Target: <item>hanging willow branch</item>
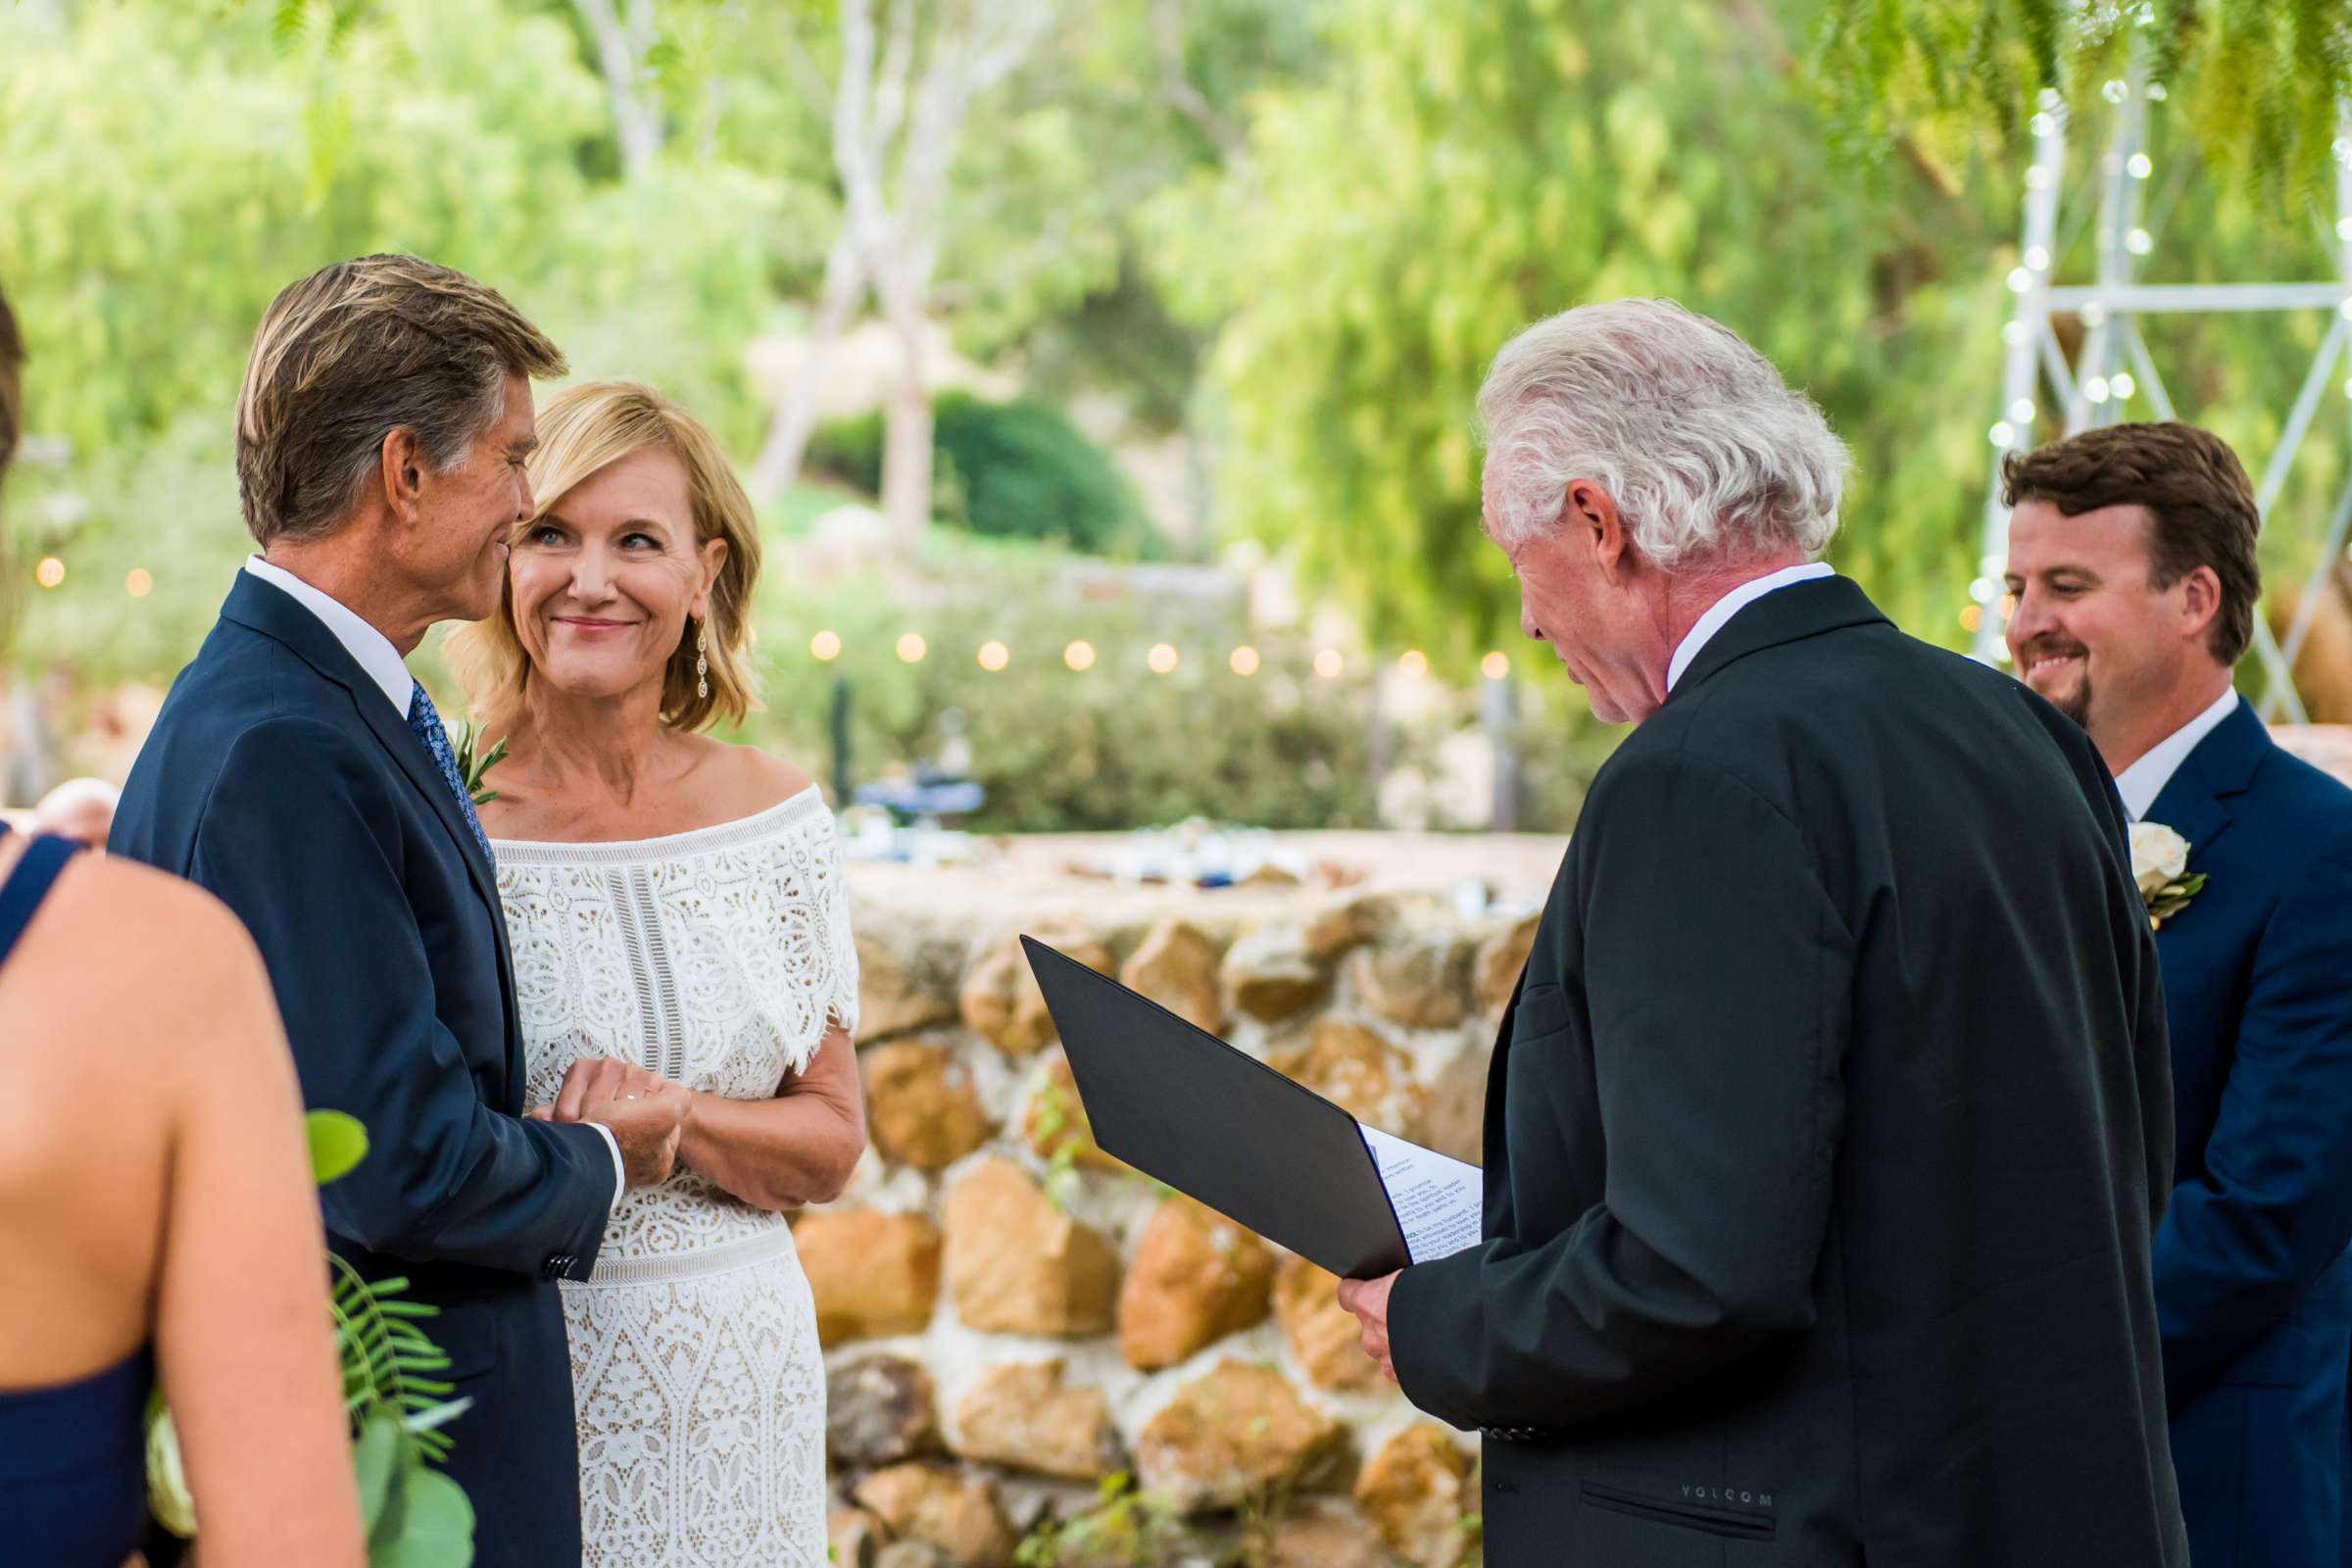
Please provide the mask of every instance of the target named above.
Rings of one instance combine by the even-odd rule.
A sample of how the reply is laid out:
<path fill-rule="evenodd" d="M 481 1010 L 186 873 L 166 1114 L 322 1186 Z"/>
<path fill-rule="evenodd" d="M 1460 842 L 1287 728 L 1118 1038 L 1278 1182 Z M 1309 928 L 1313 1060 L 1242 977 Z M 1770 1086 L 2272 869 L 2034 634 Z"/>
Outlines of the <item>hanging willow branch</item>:
<path fill-rule="evenodd" d="M 1863 150 L 1884 151 L 1904 130 L 1931 126 L 1945 135 L 1979 133 L 2018 141 L 2042 90 L 2054 89 L 2079 106 L 2095 96 L 2104 81 L 2124 74 L 2135 49 L 2150 79 L 2164 83 L 2207 159 L 2300 199 L 2330 192 L 2339 105 L 2352 89 L 2352 0 L 1827 0 L 1811 61 L 1816 87 L 1842 138 Z"/>

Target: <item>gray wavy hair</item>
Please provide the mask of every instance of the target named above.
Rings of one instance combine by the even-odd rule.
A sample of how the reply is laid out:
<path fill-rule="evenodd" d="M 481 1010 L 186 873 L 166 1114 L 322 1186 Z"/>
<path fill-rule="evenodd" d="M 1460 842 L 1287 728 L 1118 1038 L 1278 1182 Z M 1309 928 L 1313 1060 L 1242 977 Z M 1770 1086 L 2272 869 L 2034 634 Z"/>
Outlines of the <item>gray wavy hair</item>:
<path fill-rule="evenodd" d="M 1640 554 L 1657 565 L 1724 563 L 1798 550 L 1810 559 L 1825 550 L 1835 531 L 1851 458 L 1816 404 L 1788 385 L 1772 364 L 1726 326 L 1667 300 L 1628 299 L 1571 309 L 1525 328 L 1498 353 L 1478 399 L 1487 450 L 1485 497 L 1489 527 L 1499 544 L 1514 544 L 1554 527 L 1572 481 L 1589 480 L 1610 493 Z"/>

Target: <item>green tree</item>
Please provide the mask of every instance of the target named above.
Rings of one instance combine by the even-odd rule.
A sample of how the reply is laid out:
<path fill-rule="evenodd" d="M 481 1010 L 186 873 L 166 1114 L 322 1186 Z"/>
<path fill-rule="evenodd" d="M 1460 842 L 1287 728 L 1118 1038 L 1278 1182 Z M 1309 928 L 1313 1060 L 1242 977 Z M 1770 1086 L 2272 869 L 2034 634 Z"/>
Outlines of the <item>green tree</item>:
<path fill-rule="evenodd" d="M 1692 0 L 1631 8 L 1545 0 L 1404 8 L 1348 1 L 1329 11 L 1327 80 L 1257 99 L 1249 152 L 1228 175 L 1200 178 L 1156 208 L 1164 283 L 1198 314 L 1224 321 L 1213 364 L 1229 418 L 1228 504 L 1244 527 L 1297 549 L 1306 569 L 1365 612 L 1377 636 L 1462 651 L 1509 634 L 1514 603 L 1504 563 L 1480 535 L 1474 392 L 1495 349 L 1527 321 L 1582 301 L 1633 294 L 1671 294 L 1738 328 L 1818 399 L 1856 449 L 1862 474 L 1840 557 L 1909 619 L 1956 601 L 1983 466 L 1982 400 L 1998 357 L 1999 280 L 1988 269 L 1945 264 L 1954 245 L 1985 245 L 2001 206 L 1955 194 L 1907 170 L 1859 170 L 1835 161 L 1773 17 Z"/>
<path fill-rule="evenodd" d="M 1512 634 L 1515 603 L 1502 559 L 1480 535 L 1475 391 L 1496 349 L 1529 321 L 1582 302 L 1638 294 L 1669 295 L 1735 327 L 1823 406 L 1858 460 L 1834 559 L 1910 631 L 1960 646 L 1986 485 L 2023 170 L 1984 135 L 1902 141 L 1900 158 L 1859 160 L 1838 141 L 1796 51 L 1830 15 L 1814 0 L 1673 0 L 1632 8 L 1586 0 L 1512 0 L 1404 8 L 1339 0 L 1324 12 L 1328 59 L 1320 81 L 1267 90 L 1253 100 L 1248 153 L 1154 203 L 1156 273 L 1170 297 L 1220 331 L 1210 368 L 1226 413 L 1224 501 L 1235 523 L 1281 547 L 1366 615 L 1377 638 L 1464 653 Z M 2151 325 L 2182 416 L 2213 424 L 2260 467 L 2326 321 L 2278 318 Z M 2332 266 L 2308 224 L 2286 234 L 2243 183 L 2200 168 L 2190 127 L 2166 122 L 2151 215 L 2166 277 L 2327 274 Z M 2340 453 L 2331 435 L 2292 488 L 2271 549 L 2291 553 Z M 2079 225 L 2060 264 L 2086 274 L 2093 236 Z"/>
<path fill-rule="evenodd" d="M 296 26 L 258 4 L 216 11 L 159 4 L 0 9 L 1 270 L 27 332 L 28 428 L 71 443 L 65 468 L 27 470 L 5 517 L 21 562 L 54 552 L 69 567 L 61 589 L 27 593 L 17 647 L 99 677 L 167 673 L 192 653 L 247 542 L 237 513 L 231 443 L 232 407 L 252 330 L 274 291 L 324 263 L 376 250 L 416 250 L 496 283 L 565 345 L 578 375 L 628 375 L 662 384 L 735 440 L 750 439 L 760 416 L 739 354 L 776 294 L 813 267 L 823 198 L 805 184 L 724 163 L 659 162 L 628 185 L 592 172 L 608 125 L 601 88 L 564 16 L 443 0 L 379 0 L 337 21 L 299 7 Z M 153 586 L 135 602 L 124 585 L 135 567 Z"/>
<path fill-rule="evenodd" d="M 1821 20 L 1815 53 L 1819 84 L 1843 132 L 1883 147 L 1903 131 L 1927 125 L 1948 134 L 1991 130 L 2013 143 L 2042 89 L 2084 104 L 2104 81 L 2122 74 L 2135 51 L 2151 77 L 2171 87 L 2197 140 L 2215 160 L 2304 195 L 2326 188 L 2342 104 L 2352 89 L 2352 5 L 2340 0 L 1833 0 Z"/>

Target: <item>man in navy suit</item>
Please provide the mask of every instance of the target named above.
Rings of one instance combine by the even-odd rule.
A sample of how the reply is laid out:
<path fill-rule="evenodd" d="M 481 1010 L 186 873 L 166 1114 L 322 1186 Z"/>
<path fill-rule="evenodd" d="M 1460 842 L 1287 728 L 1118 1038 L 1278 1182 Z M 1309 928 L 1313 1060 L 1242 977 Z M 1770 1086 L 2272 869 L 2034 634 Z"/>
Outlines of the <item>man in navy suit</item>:
<path fill-rule="evenodd" d="M 2018 601 L 2006 637 L 2018 673 L 2089 731 L 2134 823 L 2167 827 L 2187 841 L 2186 870 L 2207 880 L 2157 931 L 2170 1027 L 2177 1125 L 2176 1187 L 2153 1245 L 2174 1461 L 2196 1568 L 2340 1568 L 2347 1551 L 2347 1369 L 2352 1353 L 2352 791 L 2278 747 L 2231 686 L 2231 668 L 2249 644 L 2258 592 L 2255 496 L 2234 454 L 2211 433 L 2169 421 L 2099 428 L 2005 463 L 2005 499 L 2013 505 L 2007 585 Z"/>
<path fill-rule="evenodd" d="M 359 1168 L 320 1194 L 329 1243 L 367 1278 L 408 1277 L 409 1297 L 440 1307 L 427 1330 L 452 1361 L 445 1376 L 472 1406 L 452 1425 L 450 1471 L 477 1512 L 475 1563 L 524 1568 L 580 1560 L 575 1418 L 558 1278 L 585 1278 L 619 1192 L 667 1178 L 685 1111 L 685 1094 L 614 1062 L 592 1067 L 590 1120 L 564 1125 L 525 1118 L 523 1062 L 512 966 L 489 850 L 437 712 L 402 662 L 435 621 L 485 617 L 500 602 L 510 528 L 533 512 L 522 461 L 535 442 L 529 378 L 563 370 L 557 348 L 493 290 L 416 258 L 377 256 L 332 266 L 281 292 L 259 328 L 237 411 L 237 461 L 245 520 L 261 547 L 229 592 L 218 624 L 176 683 L 127 781 L 110 847 L 208 887 L 245 921 L 266 959 L 309 1104 L 346 1110 L 368 1125 L 371 1149 Z"/>

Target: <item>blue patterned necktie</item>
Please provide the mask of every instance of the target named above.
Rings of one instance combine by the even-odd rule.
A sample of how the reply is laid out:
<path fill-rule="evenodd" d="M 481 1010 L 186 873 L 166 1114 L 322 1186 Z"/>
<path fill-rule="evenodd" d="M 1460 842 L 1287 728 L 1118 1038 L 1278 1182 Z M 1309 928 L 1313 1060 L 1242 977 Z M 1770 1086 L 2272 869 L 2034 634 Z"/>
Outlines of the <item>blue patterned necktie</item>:
<path fill-rule="evenodd" d="M 432 757 L 445 783 L 455 798 L 466 821 L 486 859 L 495 864 L 495 859 L 458 767 L 454 752 L 433 703 L 420 683 L 415 686 L 407 721 Z"/>

